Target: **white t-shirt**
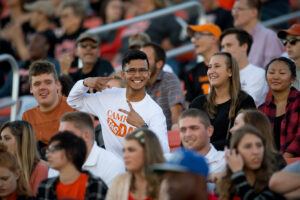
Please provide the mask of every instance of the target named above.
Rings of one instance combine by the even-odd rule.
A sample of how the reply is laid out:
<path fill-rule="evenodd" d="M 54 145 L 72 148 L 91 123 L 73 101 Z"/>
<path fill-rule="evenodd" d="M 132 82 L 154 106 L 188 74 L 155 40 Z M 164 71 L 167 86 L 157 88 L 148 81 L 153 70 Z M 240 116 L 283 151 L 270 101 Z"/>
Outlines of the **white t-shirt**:
<path fill-rule="evenodd" d="M 106 183 L 108 187 L 111 185 L 113 179 L 117 176 L 125 172 L 125 167 L 123 161 L 116 156 L 112 153 L 98 146 L 97 145 L 95 141 L 89 155 L 82 167 L 82 169 L 86 170 L 93 174 L 94 176 L 99 177 Z M 50 167 L 48 174 L 48 178 L 54 177 L 59 175 L 59 172 L 51 168 Z"/>
<path fill-rule="evenodd" d="M 257 107 L 263 103 L 264 103 L 266 95 L 268 91 L 268 86 L 265 77 L 265 70 L 254 65 L 249 63 L 246 67 L 240 70 L 240 78 L 241 86 L 242 90 L 248 93 L 254 100 Z"/>
<path fill-rule="evenodd" d="M 119 157 L 122 158 L 123 154 L 122 152 L 124 139 L 125 136 L 136 128 L 126 122 L 127 116 L 125 113 L 119 111 L 119 109 L 130 110 L 126 99 L 126 88 L 110 88 L 93 94 L 87 93 L 88 87 L 83 86 L 83 80 L 79 80 L 73 87 L 67 99 L 68 104 L 75 109 L 95 115 L 99 118 L 101 125 L 103 138 L 106 149 L 112 152 Z M 165 153 L 170 152 L 169 147 L 167 134 L 166 119 L 160 106 L 147 94 L 140 102 L 131 102 L 133 108 L 143 119 L 149 127 L 157 136 Z"/>

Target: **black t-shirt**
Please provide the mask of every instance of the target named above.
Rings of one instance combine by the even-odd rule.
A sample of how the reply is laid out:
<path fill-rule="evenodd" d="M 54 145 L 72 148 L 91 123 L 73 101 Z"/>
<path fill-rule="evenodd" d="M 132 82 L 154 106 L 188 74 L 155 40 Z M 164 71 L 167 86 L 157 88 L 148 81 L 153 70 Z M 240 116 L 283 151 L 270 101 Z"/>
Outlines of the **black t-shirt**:
<path fill-rule="evenodd" d="M 186 100 L 190 102 L 198 96 L 202 94 L 207 94 L 209 90 L 209 83 L 207 75 L 207 67 L 205 63 L 203 62 L 199 62 L 201 63 L 197 63 L 195 67 L 188 71 L 183 74 L 183 79 L 185 84 L 185 88 L 187 92 L 186 95 Z"/>
<path fill-rule="evenodd" d="M 285 114 L 282 115 L 277 117 L 275 117 L 274 122 L 274 139 L 275 145 L 277 150 L 280 150 L 280 137 L 281 133 L 280 135 L 281 129 L 281 123 L 284 118 Z"/>
<path fill-rule="evenodd" d="M 82 69 L 80 69 L 77 71 L 73 73 L 70 73 L 70 75 L 74 82 L 76 82 L 79 80 L 84 79 L 90 77 L 97 77 L 99 76 L 104 77 L 108 76 L 114 72 L 114 68 L 112 67 L 111 63 L 106 60 L 99 58 L 98 59 L 93 68 L 92 71 L 86 74 L 85 75 L 82 71 Z M 74 66 L 73 64 L 72 66 Z"/>
<path fill-rule="evenodd" d="M 230 108 L 231 100 L 227 100 L 229 101 L 217 105 L 217 112 L 214 118 L 210 118 L 211 123 L 214 127 L 214 131 L 212 136 L 211 139 L 212 144 L 216 147 L 217 150 L 223 150 L 228 141 L 226 139 L 229 129 L 233 126 L 233 122 L 235 117 L 230 120 L 229 117 L 229 112 Z M 255 103 L 252 97 L 246 93 L 242 91 L 239 94 L 239 103 L 236 110 L 236 114 L 240 109 L 256 108 Z M 197 108 L 207 113 L 207 96 L 205 95 L 201 95 L 192 101 L 191 105 L 190 103 L 190 108 Z"/>

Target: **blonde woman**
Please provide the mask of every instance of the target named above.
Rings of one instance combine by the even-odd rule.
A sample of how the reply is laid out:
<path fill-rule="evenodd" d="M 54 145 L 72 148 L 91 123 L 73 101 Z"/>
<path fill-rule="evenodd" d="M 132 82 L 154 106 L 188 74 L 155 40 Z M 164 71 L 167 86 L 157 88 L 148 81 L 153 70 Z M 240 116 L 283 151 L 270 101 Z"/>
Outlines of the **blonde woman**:
<path fill-rule="evenodd" d="M 35 136 L 32 127 L 28 122 L 24 121 L 15 121 L 11 122 L 4 123 L 0 129 L 1 142 L 7 147 L 9 152 L 13 154 L 16 158 L 19 165 L 21 169 L 21 176 L 25 181 L 25 187 L 34 195 L 36 194 L 39 185 L 41 181 L 47 178 L 48 174 L 48 167 L 46 163 L 39 158 Z"/>
<path fill-rule="evenodd" d="M 124 149 L 124 160 L 127 171 L 127 173 L 121 175 L 115 178 L 108 192 L 106 199 L 109 200 L 150 200 L 157 199 L 159 188 L 160 182 L 157 176 L 149 171 L 149 166 L 156 163 L 163 163 L 164 159 L 161 147 L 159 141 L 154 133 L 148 129 L 140 128 L 126 136 L 125 140 Z"/>
<path fill-rule="evenodd" d="M 194 99 L 190 105 L 190 108 L 197 108 L 206 112 L 208 115 L 214 128 L 214 132 L 211 138 L 212 144 L 219 150 L 223 150 L 230 136 L 229 131 L 233 124 L 235 117 L 239 110 L 249 108 L 255 108 L 255 104 L 253 98 L 249 95 L 243 91 L 241 89 L 239 74 L 239 68 L 237 63 L 233 57 L 228 53 L 224 52 L 220 52 L 213 55 L 210 60 L 207 73 L 210 85 L 210 91 L 208 95 L 201 95 Z"/>
<path fill-rule="evenodd" d="M 30 194 L 31 192 L 25 187 L 26 183 L 25 183 L 23 178 L 21 177 L 20 176 L 21 170 L 14 155 L 7 151 L 7 147 L 5 145 L 1 144 L 0 145 L 0 178 L 1 182 L 0 187 L 0 199 L 9 200 L 26 200 L 33 199 Z"/>

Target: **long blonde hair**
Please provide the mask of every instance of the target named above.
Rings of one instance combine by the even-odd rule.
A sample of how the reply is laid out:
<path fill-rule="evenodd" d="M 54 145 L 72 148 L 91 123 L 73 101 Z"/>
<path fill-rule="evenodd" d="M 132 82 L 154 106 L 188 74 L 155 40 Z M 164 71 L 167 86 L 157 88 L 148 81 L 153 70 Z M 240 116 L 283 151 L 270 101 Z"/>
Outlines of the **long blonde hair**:
<path fill-rule="evenodd" d="M 3 144 L 0 143 L 0 167 L 7 168 L 17 176 L 21 174 L 19 173 L 22 173 L 22 170 L 21 170 L 16 158 L 14 155 L 7 151 L 7 147 Z M 25 188 L 26 182 L 22 176 L 20 176 L 17 180 L 17 186 L 16 191 L 17 195 L 20 195 L 31 196 L 31 192 L 26 186 Z"/>
<path fill-rule="evenodd" d="M 17 145 L 15 155 L 17 159 L 17 161 L 21 169 L 21 176 L 25 180 L 25 184 L 24 185 L 28 190 L 32 191 L 31 187 L 30 186 L 30 178 L 32 173 L 40 159 L 39 156 L 37 149 L 35 135 L 32 127 L 28 122 L 24 121 L 15 121 L 11 122 L 8 122 L 4 123 L 2 127 L 0 129 L 0 134 L 4 129 L 8 128 L 14 137 L 15 137 Z"/>
<path fill-rule="evenodd" d="M 127 135 L 125 139 L 125 140 L 129 141 L 130 140 L 134 140 L 136 141 L 143 147 L 144 151 L 144 156 L 145 160 L 144 167 L 144 171 L 147 182 L 147 195 L 152 198 L 156 200 L 158 192 L 160 185 L 160 181 L 157 175 L 158 174 L 155 174 L 149 170 L 149 166 L 153 164 L 159 163 L 163 163 L 165 160 L 163 156 L 163 152 L 159 141 L 157 137 L 151 130 L 144 128 L 140 128 Z M 134 185 L 134 177 L 133 177 L 131 185 L 131 189 L 135 190 Z"/>
<path fill-rule="evenodd" d="M 236 109 L 239 103 L 239 94 L 241 90 L 240 78 L 239 73 L 239 68 L 237 63 L 235 59 L 229 53 L 225 52 L 219 52 L 212 55 L 215 56 L 223 56 L 226 60 L 226 65 L 229 70 L 231 70 L 232 75 L 229 78 L 229 90 L 231 101 L 229 113 L 229 119 L 233 119 L 235 117 L 236 113 Z M 215 103 L 216 95 L 216 89 L 212 86 L 211 85 L 211 90 L 209 94 L 207 96 L 207 112 L 210 117 L 210 118 L 214 118 L 215 115 L 217 111 L 216 110 L 217 104 Z"/>

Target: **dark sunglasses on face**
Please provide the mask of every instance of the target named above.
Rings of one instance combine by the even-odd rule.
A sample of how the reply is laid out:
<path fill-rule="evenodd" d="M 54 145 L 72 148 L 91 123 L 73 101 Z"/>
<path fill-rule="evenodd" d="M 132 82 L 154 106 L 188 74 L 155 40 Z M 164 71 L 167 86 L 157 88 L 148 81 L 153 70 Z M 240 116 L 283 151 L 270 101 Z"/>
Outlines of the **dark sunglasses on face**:
<path fill-rule="evenodd" d="M 81 43 L 80 46 L 81 48 L 85 48 L 90 47 L 91 49 L 95 49 L 99 46 L 95 44 L 89 44 Z"/>
<path fill-rule="evenodd" d="M 291 45 L 295 45 L 299 40 L 300 42 L 300 39 L 296 38 L 290 38 L 292 39 L 287 39 L 283 40 L 284 47 L 285 46 L 289 43 Z"/>

